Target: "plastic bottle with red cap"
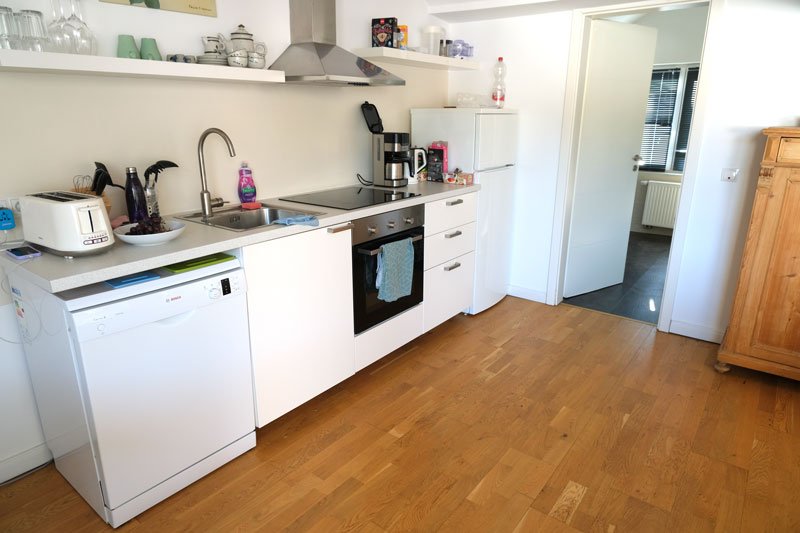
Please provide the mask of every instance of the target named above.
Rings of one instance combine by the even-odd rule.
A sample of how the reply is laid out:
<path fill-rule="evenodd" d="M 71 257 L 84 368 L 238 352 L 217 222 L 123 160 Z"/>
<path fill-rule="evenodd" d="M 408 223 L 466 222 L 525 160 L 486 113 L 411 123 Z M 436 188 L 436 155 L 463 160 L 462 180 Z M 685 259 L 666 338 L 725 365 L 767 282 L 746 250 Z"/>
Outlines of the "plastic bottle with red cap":
<path fill-rule="evenodd" d="M 503 108 L 505 104 L 506 92 L 505 78 L 506 72 L 506 65 L 503 60 L 502 56 L 497 58 L 498 59 L 493 68 L 493 72 L 494 80 L 491 93 L 492 100 L 496 108 Z"/>

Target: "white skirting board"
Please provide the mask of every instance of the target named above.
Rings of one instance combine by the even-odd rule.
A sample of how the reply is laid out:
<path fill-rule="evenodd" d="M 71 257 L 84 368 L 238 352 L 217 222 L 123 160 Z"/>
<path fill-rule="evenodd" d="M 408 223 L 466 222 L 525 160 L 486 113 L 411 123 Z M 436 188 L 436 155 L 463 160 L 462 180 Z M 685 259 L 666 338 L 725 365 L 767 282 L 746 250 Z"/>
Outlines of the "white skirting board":
<path fill-rule="evenodd" d="M 51 453 L 44 443 L 42 443 L 17 455 L 0 460 L 0 483 L 7 481 L 23 474 L 50 461 L 52 457 Z"/>
<path fill-rule="evenodd" d="M 524 299 L 541 303 L 546 303 L 546 292 L 531 289 L 524 287 L 512 285 L 508 287 L 508 294 L 512 296 L 522 298 Z"/>
<path fill-rule="evenodd" d="M 724 336 L 724 330 L 721 330 L 700 325 L 687 323 L 674 320 L 670 322 L 669 331 L 671 333 L 719 344 Z"/>

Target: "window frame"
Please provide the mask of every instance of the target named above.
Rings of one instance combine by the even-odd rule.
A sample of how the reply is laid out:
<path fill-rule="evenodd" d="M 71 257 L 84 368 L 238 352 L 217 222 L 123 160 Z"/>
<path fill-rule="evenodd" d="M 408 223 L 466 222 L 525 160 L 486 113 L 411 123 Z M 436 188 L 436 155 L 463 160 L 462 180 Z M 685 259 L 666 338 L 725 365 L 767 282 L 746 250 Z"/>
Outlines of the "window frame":
<path fill-rule="evenodd" d="M 639 169 L 646 172 L 681 173 L 684 171 L 675 170 L 675 161 L 676 147 L 681 124 L 681 118 L 683 107 L 689 68 L 700 68 L 700 63 L 693 62 L 691 63 L 679 63 L 657 64 L 653 65 L 651 72 L 651 78 L 653 72 L 660 70 L 669 70 L 678 69 L 680 70 L 675 98 L 675 105 L 673 111 L 665 165 L 664 170 L 656 169 L 647 169 L 645 164 Z M 694 119 L 693 115 L 689 127 Z M 642 127 L 646 126 L 646 122 Z"/>

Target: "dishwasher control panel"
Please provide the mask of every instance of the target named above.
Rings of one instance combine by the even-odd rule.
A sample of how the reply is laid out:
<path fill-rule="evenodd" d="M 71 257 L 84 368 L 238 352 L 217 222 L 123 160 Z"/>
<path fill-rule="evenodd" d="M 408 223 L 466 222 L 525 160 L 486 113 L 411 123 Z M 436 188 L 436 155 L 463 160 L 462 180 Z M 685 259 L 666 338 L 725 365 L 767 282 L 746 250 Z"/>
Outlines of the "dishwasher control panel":
<path fill-rule="evenodd" d="M 214 304 L 220 300 L 244 296 L 246 291 L 246 283 L 243 269 L 236 269 L 190 282 L 149 292 L 71 313 L 75 331 L 79 339 L 84 340 L 105 336 L 149 323 L 162 322 L 165 326 L 172 322 L 179 322 L 183 316 L 198 308 Z"/>
<path fill-rule="evenodd" d="M 238 277 L 223 277 L 223 278 L 211 280 L 205 287 L 209 298 L 215 300 L 228 295 L 240 292 L 242 288 Z"/>

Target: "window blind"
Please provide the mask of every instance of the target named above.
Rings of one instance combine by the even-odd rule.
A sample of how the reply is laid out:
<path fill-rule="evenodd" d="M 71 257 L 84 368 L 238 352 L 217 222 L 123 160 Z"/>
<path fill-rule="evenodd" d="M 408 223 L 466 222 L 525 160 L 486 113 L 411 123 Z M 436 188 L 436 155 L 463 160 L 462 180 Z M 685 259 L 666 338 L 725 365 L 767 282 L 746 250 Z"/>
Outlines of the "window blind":
<path fill-rule="evenodd" d="M 672 127 L 681 69 L 677 68 L 669 68 L 665 69 L 655 69 L 652 75 L 640 155 L 643 160 L 641 170 L 658 171 L 666 170 L 669 148 L 669 144 Z"/>

